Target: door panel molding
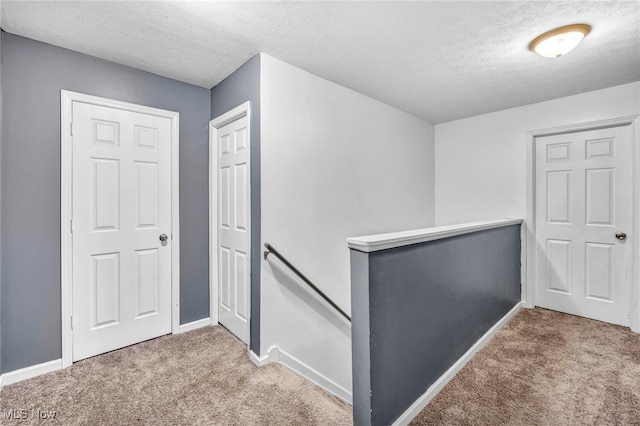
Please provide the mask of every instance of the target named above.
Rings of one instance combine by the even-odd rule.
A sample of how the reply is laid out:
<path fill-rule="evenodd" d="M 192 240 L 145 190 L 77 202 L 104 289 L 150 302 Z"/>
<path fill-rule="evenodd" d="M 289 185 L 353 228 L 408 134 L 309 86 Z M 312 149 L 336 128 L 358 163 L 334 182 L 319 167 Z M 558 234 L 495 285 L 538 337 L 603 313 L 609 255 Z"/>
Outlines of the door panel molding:
<path fill-rule="evenodd" d="M 630 245 L 631 252 L 629 313 L 630 311 L 630 327 L 633 332 L 640 333 L 640 189 L 640 148 L 639 144 L 640 126 L 640 115 L 629 116 L 557 127 L 532 130 L 526 133 L 526 218 L 523 235 L 522 266 L 522 300 L 526 308 L 533 308 L 536 304 L 535 296 L 536 270 L 536 231 L 535 226 L 536 196 L 535 177 L 536 179 L 535 148 L 536 138 L 548 136 L 614 127 L 629 126 L 631 130 L 632 174 L 632 198 L 631 203 L 632 217 Z"/>
<path fill-rule="evenodd" d="M 209 272 L 210 292 L 210 312 L 211 324 L 219 324 L 219 306 L 218 251 L 218 225 L 217 221 L 218 201 L 218 178 L 217 174 L 218 162 L 218 129 L 246 116 L 247 120 L 247 146 L 241 148 L 249 150 L 251 143 L 251 113 L 250 102 L 248 101 L 211 120 L 209 124 L 209 223 L 210 235 L 209 244 L 210 266 Z M 250 341 L 251 285 L 249 284 L 247 295 L 247 346 L 250 347 Z M 246 224 L 251 224 L 251 205 L 247 210 L 247 217 L 243 219 Z M 250 176 L 247 175 L 248 192 L 246 200 L 251 200 L 251 191 Z M 250 170 L 250 154 L 247 154 L 247 169 Z M 246 256 L 250 256 L 251 251 L 250 244 Z M 249 229 L 249 245 L 251 242 L 251 229 Z M 251 282 L 249 266 L 247 279 Z M 250 265 L 249 257 L 246 264 Z"/>
<path fill-rule="evenodd" d="M 172 232 L 171 257 L 172 271 L 171 275 L 172 333 L 178 333 L 180 324 L 180 256 L 179 194 L 179 113 L 171 111 L 88 95 L 61 89 L 61 295 L 62 333 L 61 337 L 62 347 L 62 368 L 72 365 L 73 338 L 72 325 L 73 252 L 72 223 L 72 169 L 73 165 L 72 148 L 72 134 L 73 102 L 80 102 L 93 105 L 166 118 L 171 119 L 171 224 Z M 100 134 L 106 137 L 110 135 L 108 126 L 102 126 Z M 142 144 L 145 140 L 142 134 L 140 138 Z"/>

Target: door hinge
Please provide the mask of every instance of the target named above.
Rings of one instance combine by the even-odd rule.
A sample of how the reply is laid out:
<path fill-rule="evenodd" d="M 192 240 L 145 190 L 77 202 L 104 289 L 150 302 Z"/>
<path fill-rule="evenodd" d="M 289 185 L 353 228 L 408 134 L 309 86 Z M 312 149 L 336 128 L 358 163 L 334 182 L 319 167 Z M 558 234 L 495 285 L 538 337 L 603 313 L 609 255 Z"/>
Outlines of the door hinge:
<path fill-rule="evenodd" d="M 73 233 L 73 219 L 71 219 L 70 222 L 70 232 Z"/>
<path fill-rule="evenodd" d="M 70 125 L 70 135 L 73 136 L 73 122 L 71 122 Z"/>
<path fill-rule="evenodd" d="M 73 331 L 73 315 L 70 316 L 70 322 L 71 328 Z"/>

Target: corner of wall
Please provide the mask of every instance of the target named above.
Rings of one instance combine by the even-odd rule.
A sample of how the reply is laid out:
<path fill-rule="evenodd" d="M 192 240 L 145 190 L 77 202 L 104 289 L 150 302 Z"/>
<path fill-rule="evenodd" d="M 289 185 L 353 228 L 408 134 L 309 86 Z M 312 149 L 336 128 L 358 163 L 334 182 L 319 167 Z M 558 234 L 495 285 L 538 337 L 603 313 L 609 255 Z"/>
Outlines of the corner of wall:
<path fill-rule="evenodd" d="M 260 183 L 261 169 L 260 141 L 261 137 L 261 97 L 260 88 L 261 62 L 262 54 L 256 54 L 217 85 L 210 90 L 210 119 L 215 118 L 248 101 L 251 105 L 251 117 L 250 130 L 251 138 L 250 145 L 251 219 L 251 301 L 250 342 L 251 350 L 259 357 L 261 353 L 261 296 L 260 292 L 261 284 L 260 266 L 261 252 L 261 187 Z"/>
<path fill-rule="evenodd" d="M 435 125 L 430 122 L 426 122 L 429 124 L 427 137 L 427 141 L 429 148 L 430 157 L 427 166 L 430 171 L 430 182 L 427 183 L 427 189 L 429 192 L 428 196 L 431 201 L 430 212 L 429 210 L 430 220 L 430 225 L 435 227 L 436 220 L 435 189 L 436 191 L 435 175 L 436 159 L 435 150 Z"/>
<path fill-rule="evenodd" d="M 1 221 L 2 225 L 2 369 L 5 373 L 4 382 L 8 383 L 7 373 L 60 357 L 62 316 L 60 312 L 61 277 L 59 271 L 61 243 L 59 214 L 50 214 L 51 210 L 60 211 L 60 163 L 50 159 L 60 157 L 60 143 L 50 143 L 59 140 L 60 116 L 60 89 L 180 112 L 180 211 L 188 207 L 186 215 L 181 215 L 181 319 L 184 323 L 208 316 L 208 285 L 207 236 L 201 231 L 208 228 L 207 177 L 208 163 L 206 154 L 209 93 L 206 89 L 9 33 L 2 33 L 2 96 L 7 105 L 16 104 L 15 108 L 4 108 L 2 113 L 4 125 L 1 145 L 2 165 Z M 23 257 L 22 249 L 28 251 L 39 264 L 39 269 L 23 265 L 13 259 Z M 24 157 L 20 141 L 24 138 L 33 142 L 32 148 L 42 155 Z M 29 304 L 21 307 L 8 303 L 10 294 L 29 299 Z M 23 124 L 32 120 L 34 115 L 38 117 L 38 127 Z M 26 168 L 21 165 L 20 160 L 28 161 L 30 166 Z M 42 297 L 30 298 L 35 293 Z"/>
<path fill-rule="evenodd" d="M 436 226 L 508 217 L 526 217 L 526 133 L 533 130 L 554 128 L 630 116 L 637 113 L 640 99 L 640 81 L 621 85 L 478 115 L 435 125 L 435 186 Z"/>
<path fill-rule="evenodd" d="M 261 72 L 262 112 L 262 207 L 262 230 L 264 240 L 269 241 L 344 310 L 351 300 L 349 266 L 345 239 L 351 236 L 427 227 L 434 221 L 433 189 L 434 124 L 263 53 Z M 262 293 L 262 350 L 264 354 L 272 345 L 348 390 L 352 386 L 352 355 L 351 330 L 341 324 L 329 308 L 318 302 L 302 283 L 277 261 L 263 262 L 261 277 Z M 390 139 L 398 140 L 397 145 L 389 144 Z"/>

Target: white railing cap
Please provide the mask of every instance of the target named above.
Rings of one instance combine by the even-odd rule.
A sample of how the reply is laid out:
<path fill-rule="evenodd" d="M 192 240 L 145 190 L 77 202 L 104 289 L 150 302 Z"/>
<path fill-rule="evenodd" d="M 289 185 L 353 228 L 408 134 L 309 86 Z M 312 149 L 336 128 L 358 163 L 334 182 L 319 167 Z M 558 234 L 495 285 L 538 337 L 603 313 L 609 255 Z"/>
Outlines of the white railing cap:
<path fill-rule="evenodd" d="M 347 244 L 349 248 L 363 252 L 371 252 L 441 239 L 496 228 L 520 224 L 523 222 L 523 218 L 508 218 L 504 219 L 457 224 L 434 227 L 389 233 L 363 236 L 347 238 Z"/>

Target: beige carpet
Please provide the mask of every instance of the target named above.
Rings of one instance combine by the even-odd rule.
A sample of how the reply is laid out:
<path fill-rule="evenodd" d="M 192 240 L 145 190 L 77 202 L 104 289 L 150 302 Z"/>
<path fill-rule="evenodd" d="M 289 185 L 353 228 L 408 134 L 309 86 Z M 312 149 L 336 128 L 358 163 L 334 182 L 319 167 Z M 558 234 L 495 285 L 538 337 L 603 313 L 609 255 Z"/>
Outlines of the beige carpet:
<path fill-rule="evenodd" d="M 71 425 L 351 425 L 351 407 L 275 363 L 257 369 L 248 359 L 245 346 L 222 327 L 206 327 L 179 335 L 170 335 L 78 362 L 69 368 L 4 387 L 0 394 L 0 423 L 10 425 L 24 424 Z M 24 409 L 28 411 L 28 418 L 25 422 L 5 418 L 8 409 Z M 53 420 L 38 420 L 33 417 L 33 409 L 57 412 Z"/>
<path fill-rule="evenodd" d="M 640 334 L 631 333 L 630 329 L 537 308 L 533 310 L 523 310 L 502 329 L 413 421 L 413 425 L 640 425 Z"/>
<path fill-rule="evenodd" d="M 207 327 L 189 333 L 163 337 L 76 363 L 70 368 L 5 387 L 0 393 L 0 424 L 100 425 L 351 425 L 351 407 L 278 365 L 257 368 L 247 358 L 245 347 L 222 327 Z M 541 309 L 522 311 L 500 331 L 414 420 L 412 425 L 640 425 L 640 335 L 631 333 L 629 329 Z M 3 416 L 9 409 L 28 409 L 30 418 L 25 421 L 8 420 Z M 56 410 L 56 419 L 37 421 L 31 417 L 31 409 Z"/>

